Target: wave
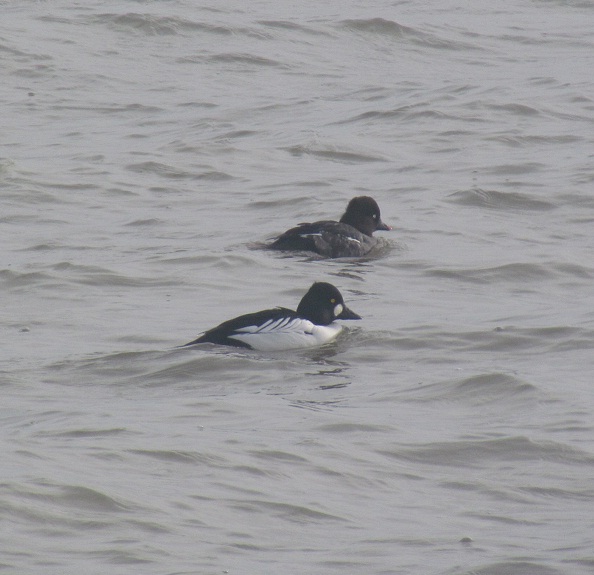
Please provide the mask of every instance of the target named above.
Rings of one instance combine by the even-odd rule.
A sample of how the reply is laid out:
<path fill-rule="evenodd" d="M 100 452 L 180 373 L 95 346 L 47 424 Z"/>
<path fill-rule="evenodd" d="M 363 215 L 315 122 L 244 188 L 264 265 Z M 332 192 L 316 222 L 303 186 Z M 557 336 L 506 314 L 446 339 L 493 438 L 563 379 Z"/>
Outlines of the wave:
<path fill-rule="evenodd" d="M 333 148 L 329 146 L 325 149 L 307 145 L 297 145 L 295 146 L 280 148 L 295 156 L 309 155 L 323 159 L 348 164 L 379 162 L 387 162 L 387 159 L 378 155 L 352 151 L 348 150 Z"/>
<path fill-rule="evenodd" d="M 158 162 L 154 161 L 148 161 L 146 162 L 136 163 L 127 165 L 126 169 L 132 172 L 141 173 L 147 173 L 154 174 L 167 179 L 178 180 L 197 180 L 220 181 L 232 180 L 234 177 L 227 173 L 211 169 L 207 169 L 200 172 L 189 171 Z"/>
<path fill-rule="evenodd" d="M 567 571 L 553 568 L 541 562 L 533 560 L 512 560 L 493 563 L 488 565 L 477 567 L 464 571 L 459 568 L 452 572 L 458 575 L 552 575 L 566 575 Z"/>
<path fill-rule="evenodd" d="M 372 18 L 370 19 L 349 19 L 339 22 L 338 26 L 343 29 L 366 35 L 376 35 L 385 37 L 394 40 L 406 41 L 425 48 L 433 48 L 441 50 L 461 50 L 465 51 L 478 50 L 482 49 L 475 44 L 471 43 L 444 39 L 434 34 L 399 24 L 398 22 L 381 18 Z"/>
<path fill-rule="evenodd" d="M 549 211 L 557 208 L 554 203 L 537 198 L 529 194 L 518 192 L 503 192 L 495 190 L 486 190 L 478 188 L 459 191 L 449 195 L 447 201 L 464 206 L 485 208 L 496 210 L 525 211 Z"/>
<path fill-rule="evenodd" d="M 388 457 L 422 464 L 474 468 L 482 468 L 487 467 L 494 462 L 505 462 L 520 461 L 525 463 L 532 461 L 542 462 L 547 461 L 565 465 L 594 468 L 594 455 L 582 450 L 561 443 L 550 441 L 535 441 L 523 436 L 511 436 L 494 439 L 474 440 L 465 440 L 446 442 L 437 442 L 415 446 L 407 446 L 386 450 L 378 450 L 379 453 Z"/>
<path fill-rule="evenodd" d="M 145 13 L 131 13 L 122 14 L 106 13 L 92 16 L 86 19 L 86 23 L 106 25 L 117 30 L 132 31 L 149 36 L 157 36 L 201 33 L 216 36 L 231 36 L 238 34 L 260 37 L 265 36 L 262 32 L 251 28 L 220 25 L 190 20 L 173 16 L 161 16 Z"/>

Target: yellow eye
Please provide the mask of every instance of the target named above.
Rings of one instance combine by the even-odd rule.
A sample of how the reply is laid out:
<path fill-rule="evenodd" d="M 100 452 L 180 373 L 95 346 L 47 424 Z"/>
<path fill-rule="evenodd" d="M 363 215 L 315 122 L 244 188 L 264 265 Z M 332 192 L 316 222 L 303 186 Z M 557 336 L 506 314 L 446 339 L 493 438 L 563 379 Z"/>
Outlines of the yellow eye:
<path fill-rule="evenodd" d="M 330 302 L 333 304 L 336 303 L 336 299 L 335 298 L 331 298 Z"/>

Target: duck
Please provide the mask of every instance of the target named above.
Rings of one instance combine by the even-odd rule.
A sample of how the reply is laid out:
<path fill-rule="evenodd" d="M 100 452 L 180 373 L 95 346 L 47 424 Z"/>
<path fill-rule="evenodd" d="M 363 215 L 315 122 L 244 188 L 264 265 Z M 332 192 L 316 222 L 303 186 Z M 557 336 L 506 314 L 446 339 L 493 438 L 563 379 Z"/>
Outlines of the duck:
<path fill-rule="evenodd" d="M 300 302 L 296 311 L 282 307 L 264 310 L 239 316 L 224 322 L 204 333 L 196 339 L 181 347 L 185 347 L 207 343 L 237 347 L 263 351 L 279 351 L 320 346 L 335 340 L 343 328 L 334 320 L 358 320 L 363 318 L 347 307 L 340 292 L 334 285 L 324 282 L 314 282 Z"/>
<path fill-rule="evenodd" d="M 311 251 L 328 258 L 353 257 L 361 257 L 369 253 L 377 243 L 377 239 L 373 237 L 373 233 L 378 230 L 387 231 L 393 229 L 381 220 L 380 210 L 376 201 L 368 196 L 360 196 L 350 199 L 345 212 L 338 222 L 331 220 L 324 220 L 311 223 L 301 223 L 278 236 L 268 247 L 275 250 L 288 251 Z"/>

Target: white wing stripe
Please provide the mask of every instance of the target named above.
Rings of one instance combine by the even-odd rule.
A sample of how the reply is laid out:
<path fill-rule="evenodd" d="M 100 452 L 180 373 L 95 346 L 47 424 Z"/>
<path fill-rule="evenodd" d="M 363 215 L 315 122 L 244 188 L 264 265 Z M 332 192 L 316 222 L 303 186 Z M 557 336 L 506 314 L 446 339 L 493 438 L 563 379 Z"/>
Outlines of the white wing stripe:
<path fill-rule="evenodd" d="M 313 327 L 313 324 L 307 320 L 304 320 L 300 318 L 282 317 L 275 320 L 271 319 L 260 325 L 244 326 L 246 327 L 235 329 L 236 333 L 257 334 L 291 332 L 307 330 L 305 326 L 300 324 L 305 323 Z"/>

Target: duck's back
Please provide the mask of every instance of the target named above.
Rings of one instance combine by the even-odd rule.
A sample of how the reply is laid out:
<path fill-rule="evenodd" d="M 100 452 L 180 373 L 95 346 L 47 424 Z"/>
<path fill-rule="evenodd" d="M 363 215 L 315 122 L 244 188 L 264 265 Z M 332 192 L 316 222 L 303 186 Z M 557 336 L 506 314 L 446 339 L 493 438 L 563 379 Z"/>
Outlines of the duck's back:
<path fill-rule="evenodd" d="M 303 223 L 289 230 L 281 235 L 271 244 L 269 248 L 286 251 L 311 251 L 330 258 L 343 257 L 359 257 L 365 255 L 374 247 L 376 240 L 360 232 L 351 225 L 334 221 L 319 221 L 312 223 Z"/>
<path fill-rule="evenodd" d="M 271 309 L 247 314 L 225 321 L 216 327 L 209 330 L 199 337 L 186 345 L 188 346 L 201 343 L 209 343 L 251 348 L 253 346 L 246 342 L 232 337 L 247 331 L 258 332 L 262 327 L 283 319 L 291 319 L 297 316 L 295 312 L 286 308 L 279 307 Z"/>

